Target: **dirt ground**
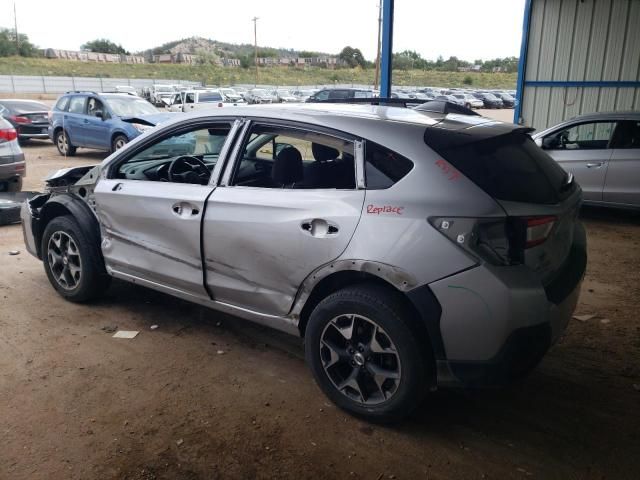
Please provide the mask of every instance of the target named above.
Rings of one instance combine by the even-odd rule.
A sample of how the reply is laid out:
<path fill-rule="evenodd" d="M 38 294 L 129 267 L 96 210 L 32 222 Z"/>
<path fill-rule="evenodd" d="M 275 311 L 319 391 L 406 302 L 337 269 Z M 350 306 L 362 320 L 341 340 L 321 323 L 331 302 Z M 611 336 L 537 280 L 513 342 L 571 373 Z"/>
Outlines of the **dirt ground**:
<path fill-rule="evenodd" d="M 526 381 L 505 389 L 482 391 L 438 391 L 431 395 L 417 413 L 400 425 L 385 427 L 359 421 L 332 406 L 315 385 L 305 365 L 300 341 L 136 286 L 114 282 L 105 299 L 90 305 L 76 305 L 62 300 L 48 283 L 40 262 L 26 253 L 19 225 L 0 228 L 0 479 L 76 479 L 187 480 L 224 478 L 485 479 L 640 479 L 640 215 L 587 208 L 582 214 L 589 236 L 589 265 L 577 313 L 598 315 L 586 321 L 571 320 L 566 334 Z M 41 188 L 43 176 L 55 168 L 99 162 L 106 155 L 80 150 L 78 157 L 63 159 L 48 142 L 24 146 L 29 167 L 24 190 Z M 142 332 L 133 340 L 114 339 L 105 329 L 113 327 Z M 20 255 L 8 256 L 14 248 Z"/>

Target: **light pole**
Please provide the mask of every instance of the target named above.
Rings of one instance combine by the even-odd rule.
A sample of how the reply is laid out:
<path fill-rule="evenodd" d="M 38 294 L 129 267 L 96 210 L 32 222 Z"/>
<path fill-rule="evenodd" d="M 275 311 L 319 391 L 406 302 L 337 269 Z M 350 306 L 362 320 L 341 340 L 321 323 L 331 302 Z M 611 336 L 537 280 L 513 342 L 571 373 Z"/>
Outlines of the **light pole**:
<path fill-rule="evenodd" d="M 257 36 L 257 23 L 258 17 L 254 17 L 252 20 L 254 24 L 254 40 L 255 50 L 254 54 L 255 70 L 256 68 L 255 75 L 255 85 L 257 88 L 258 80 L 258 57 Z"/>
<path fill-rule="evenodd" d="M 20 55 L 19 46 L 19 39 L 17 23 L 16 4 L 14 0 L 14 6 L 13 4 L 14 10 L 14 17 L 15 35 L 16 51 L 16 55 Z"/>
<path fill-rule="evenodd" d="M 380 0 L 380 4 L 378 6 L 379 11 L 378 22 L 378 30 L 377 45 L 376 66 L 374 84 L 374 90 L 378 89 L 379 74 L 380 66 L 380 59 L 381 37 L 382 10 L 382 0 Z"/>

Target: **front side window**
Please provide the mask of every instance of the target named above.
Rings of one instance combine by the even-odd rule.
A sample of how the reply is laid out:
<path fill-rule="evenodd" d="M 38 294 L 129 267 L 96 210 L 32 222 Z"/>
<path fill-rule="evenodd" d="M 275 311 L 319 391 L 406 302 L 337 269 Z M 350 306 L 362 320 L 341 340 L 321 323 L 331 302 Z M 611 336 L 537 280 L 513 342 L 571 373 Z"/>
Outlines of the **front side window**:
<path fill-rule="evenodd" d="M 197 184 L 206 185 L 217 162 L 221 151 L 231 128 L 231 124 L 221 123 L 174 134 L 160 140 L 129 158 L 117 166 L 114 178 L 134 180 Z"/>
<path fill-rule="evenodd" d="M 607 149 L 616 122 L 591 122 L 589 123 L 584 123 L 567 128 L 546 137 L 543 142 L 544 149 L 562 150 Z"/>
<path fill-rule="evenodd" d="M 640 121 L 635 121 L 628 120 L 624 121 L 619 121 L 611 142 L 611 148 L 622 149 L 640 149 Z"/>
<path fill-rule="evenodd" d="M 355 189 L 355 170 L 354 145 L 352 141 L 303 129 L 257 125 L 252 128 L 233 178 L 232 185 L 265 188 L 311 189 Z"/>
<path fill-rule="evenodd" d="M 69 113 L 73 113 L 80 114 L 84 113 L 85 109 L 85 102 L 87 97 L 83 96 L 75 96 L 70 99 L 69 104 L 69 110 L 68 108 Z"/>

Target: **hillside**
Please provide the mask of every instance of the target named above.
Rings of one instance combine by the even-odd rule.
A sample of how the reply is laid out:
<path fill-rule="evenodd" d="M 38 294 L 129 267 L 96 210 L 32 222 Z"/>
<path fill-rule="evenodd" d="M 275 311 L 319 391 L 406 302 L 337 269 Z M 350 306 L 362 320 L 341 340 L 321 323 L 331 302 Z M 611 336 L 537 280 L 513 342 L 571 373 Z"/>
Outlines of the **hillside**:
<path fill-rule="evenodd" d="M 214 55 L 218 57 L 237 58 L 254 55 L 254 45 L 250 44 L 235 44 L 217 41 L 200 37 L 189 38 L 173 41 L 151 49 L 146 50 L 139 53 L 148 57 L 155 54 L 159 54 L 170 53 L 174 54 L 181 53 Z M 330 54 L 315 52 L 305 52 L 292 49 L 275 48 L 259 46 L 259 56 L 271 56 L 284 57 L 307 56 L 311 53 L 315 56 L 318 55 L 328 55 Z"/>
<path fill-rule="evenodd" d="M 242 84 L 253 84 L 255 80 L 255 69 L 219 67 L 211 64 L 199 65 L 161 64 L 116 64 L 94 63 L 38 58 L 12 57 L 1 57 L 0 62 L 0 75 L 29 75 L 128 78 L 146 78 L 192 80 L 215 85 Z M 303 69 L 290 67 L 268 67 L 259 69 L 259 83 L 275 85 L 328 85 L 336 83 L 341 84 L 374 84 L 374 69 L 339 69 L 335 70 L 312 67 Z M 454 87 L 469 86 L 483 88 L 515 88 L 517 77 L 515 73 L 469 73 L 420 70 L 394 70 L 393 85 L 416 85 Z M 462 83 L 468 76 L 472 81 L 472 85 Z"/>

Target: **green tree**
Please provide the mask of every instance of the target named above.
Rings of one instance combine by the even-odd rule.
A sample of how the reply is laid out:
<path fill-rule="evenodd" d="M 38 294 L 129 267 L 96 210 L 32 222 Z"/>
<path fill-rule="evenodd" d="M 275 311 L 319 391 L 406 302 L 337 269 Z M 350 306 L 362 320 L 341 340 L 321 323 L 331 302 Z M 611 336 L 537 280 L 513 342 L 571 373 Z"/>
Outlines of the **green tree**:
<path fill-rule="evenodd" d="M 352 68 L 358 66 L 365 68 L 367 67 L 368 63 L 359 49 L 347 46 L 343 48 L 338 57 L 342 60 L 346 62 L 348 66 Z"/>
<path fill-rule="evenodd" d="M 465 76 L 463 80 L 463 84 L 468 85 L 472 85 L 473 83 L 473 78 L 471 76 L 467 75 L 468 76 Z"/>
<path fill-rule="evenodd" d="M 27 57 L 31 57 L 37 55 L 37 49 L 33 44 L 29 42 L 27 34 L 18 34 L 18 47 L 16 47 L 15 35 L 15 31 L 5 28 L 0 28 L 0 57 L 18 55 Z"/>
<path fill-rule="evenodd" d="M 122 46 L 111 41 L 107 39 L 98 39 L 91 41 L 87 42 L 79 47 L 83 50 L 87 50 L 93 52 L 101 53 L 118 54 L 130 54 Z"/>

